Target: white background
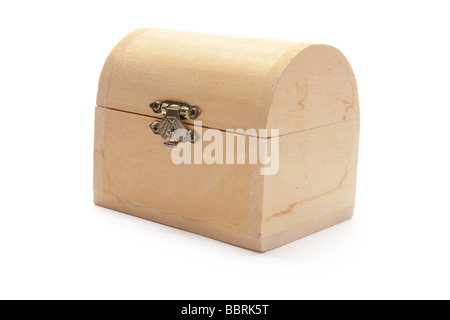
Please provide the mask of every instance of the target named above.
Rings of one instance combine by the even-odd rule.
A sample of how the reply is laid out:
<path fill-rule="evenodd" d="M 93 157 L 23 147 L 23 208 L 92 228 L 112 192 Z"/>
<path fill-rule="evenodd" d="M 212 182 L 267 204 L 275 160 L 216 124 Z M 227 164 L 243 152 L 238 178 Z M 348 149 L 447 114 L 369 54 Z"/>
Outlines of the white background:
<path fill-rule="evenodd" d="M 450 298 L 450 168 L 450 82 L 449 1 L 202 1 L 128 1 L 1 1 L 0 10 L 0 298 L 59 298 L 216 299 L 289 299 Z M 98 78 L 105 58 L 116 43 L 131 30 L 147 26 L 283 40 L 332 44 L 339 48 L 351 62 L 358 81 L 361 110 L 361 131 L 358 185 L 355 216 L 353 220 L 264 254 L 257 253 L 95 206 L 92 201 L 92 166 L 94 111 Z"/>

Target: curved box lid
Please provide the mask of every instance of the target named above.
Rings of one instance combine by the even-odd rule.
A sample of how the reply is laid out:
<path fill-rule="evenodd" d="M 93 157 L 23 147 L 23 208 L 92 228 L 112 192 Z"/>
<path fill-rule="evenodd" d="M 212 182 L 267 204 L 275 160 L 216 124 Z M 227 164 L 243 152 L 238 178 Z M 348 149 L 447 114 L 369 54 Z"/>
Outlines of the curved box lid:
<path fill-rule="evenodd" d="M 202 113 L 198 119 L 205 127 L 222 129 L 279 129 L 279 135 L 287 134 L 359 118 L 359 108 L 356 84 L 353 72 L 347 60 L 336 48 L 329 46 L 215 35 L 148 28 L 133 31 L 119 42 L 107 58 L 100 77 L 97 101 L 97 106 L 158 118 L 162 115 L 155 114 L 148 105 L 156 100 L 173 100 L 199 106 Z"/>

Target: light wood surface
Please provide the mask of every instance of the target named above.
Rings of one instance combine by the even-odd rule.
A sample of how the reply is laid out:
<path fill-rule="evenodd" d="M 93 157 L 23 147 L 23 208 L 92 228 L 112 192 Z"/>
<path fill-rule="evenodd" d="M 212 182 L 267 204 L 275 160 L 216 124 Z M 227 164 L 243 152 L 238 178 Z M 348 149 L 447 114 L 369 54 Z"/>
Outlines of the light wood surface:
<path fill-rule="evenodd" d="M 204 164 L 180 165 L 173 164 L 171 160 L 172 148 L 163 147 L 161 136 L 155 134 L 149 129 L 149 125 L 154 119 L 124 112 L 97 107 L 97 113 L 104 113 L 104 143 L 102 152 L 98 152 L 96 158 L 102 157 L 103 177 L 97 177 L 103 181 L 102 187 L 96 190 L 109 195 L 119 200 L 145 207 L 153 208 L 165 213 L 178 215 L 199 221 L 208 221 L 240 232 L 247 233 L 250 184 L 250 165 L 221 165 L 217 164 L 209 165 Z"/>
<path fill-rule="evenodd" d="M 140 29 L 126 36 L 113 50 L 106 61 L 100 79 L 97 99 L 94 160 L 94 202 L 100 205 L 258 251 L 266 251 L 348 219 L 352 216 L 355 196 L 359 122 L 359 108 L 356 82 L 350 65 L 338 50 L 330 46 L 251 39 L 154 29 Z M 233 129 L 264 128 L 280 130 L 280 168 L 278 174 L 271 176 L 260 176 L 261 164 L 174 165 L 169 155 L 173 149 L 163 147 L 161 137 L 152 133 L 148 125 L 159 117 L 147 105 L 157 99 L 180 100 L 200 107 L 202 111 L 200 119 L 206 128 Z"/>
<path fill-rule="evenodd" d="M 264 185 L 261 233 L 263 237 L 269 237 L 295 226 L 307 223 L 345 208 L 353 207 L 355 197 L 359 124 L 359 120 L 352 120 L 284 136 L 280 138 L 280 167 L 277 175 L 269 176 L 264 176 Z"/>
<path fill-rule="evenodd" d="M 267 129 L 280 128 L 280 134 L 293 133 L 337 123 L 359 119 L 359 106 L 356 82 L 351 68 L 348 62 L 341 52 L 332 47 L 323 45 L 311 45 L 300 52 L 285 69 L 279 79 L 268 110 L 266 114 L 266 125 Z"/>

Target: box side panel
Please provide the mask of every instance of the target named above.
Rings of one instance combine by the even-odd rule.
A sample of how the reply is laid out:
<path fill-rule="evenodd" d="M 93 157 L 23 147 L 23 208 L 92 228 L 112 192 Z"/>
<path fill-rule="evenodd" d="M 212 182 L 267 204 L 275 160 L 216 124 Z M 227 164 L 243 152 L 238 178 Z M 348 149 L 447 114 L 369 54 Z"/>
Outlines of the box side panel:
<path fill-rule="evenodd" d="M 172 162 L 171 155 L 175 149 L 164 147 L 162 137 L 153 133 L 148 126 L 156 119 L 143 116 L 97 107 L 98 114 L 104 115 L 104 142 L 102 150 L 96 151 L 96 163 L 100 162 L 97 158 L 103 157 L 103 171 L 98 173 L 102 168 L 96 165 L 96 180 L 103 179 L 102 188 L 97 188 L 96 203 L 114 209 L 137 215 L 144 218 L 168 224 L 236 244 L 220 234 L 214 236 L 210 234 L 222 230 L 222 234 L 247 235 L 249 227 L 250 179 L 251 165 L 185 164 L 177 165 Z M 201 151 L 209 145 L 204 142 Z M 101 139 L 98 134 L 95 139 Z M 242 246 L 249 246 L 242 242 Z M 194 153 L 192 149 L 192 161 Z"/>
<path fill-rule="evenodd" d="M 298 132 L 345 121 L 359 119 L 359 108 L 357 86 L 354 74 L 349 63 L 342 53 L 334 47 L 323 45 L 312 45 L 300 52 L 286 68 L 279 80 L 268 112 L 267 129 L 279 129 L 281 135 Z"/>
<path fill-rule="evenodd" d="M 103 192 L 103 175 L 104 149 L 104 145 L 105 113 L 105 109 L 96 107 L 95 110 L 95 122 L 94 145 L 94 171 L 93 188 L 95 192 Z"/>
<path fill-rule="evenodd" d="M 279 237 L 275 242 L 291 241 L 347 219 L 352 216 L 355 197 L 359 132 L 359 120 L 357 119 L 284 136 L 280 137 L 280 161 L 278 174 L 264 177 L 263 215 L 262 220 L 262 238 L 266 239 L 295 229 L 294 237 Z"/>
<path fill-rule="evenodd" d="M 352 218 L 354 207 L 351 206 L 321 217 L 315 220 L 310 221 L 287 230 L 265 238 L 261 240 L 261 251 L 265 252 L 279 247 L 327 228 Z"/>

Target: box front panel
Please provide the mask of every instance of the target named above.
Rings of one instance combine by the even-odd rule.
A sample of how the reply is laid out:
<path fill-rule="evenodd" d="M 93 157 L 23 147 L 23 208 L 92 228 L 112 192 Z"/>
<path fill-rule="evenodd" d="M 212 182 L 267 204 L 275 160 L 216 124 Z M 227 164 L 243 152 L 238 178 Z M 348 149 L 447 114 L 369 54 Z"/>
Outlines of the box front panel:
<path fill-rule="evenodd" d="M 169 215 L 175 215 L 202 223 L 212 224 L 240 233 L 248 233 L 250 165 L 186 164 L 175 165 L 171 159 L 171 154 L 174 149 L 163 146 L 163 139 L 151 131 L 149 126 L 155 119 L 148 117 L 97 107 L 104 115 L 103 150 L 96 153 L 96 158 L 103 157 L 101 173 L 96 173 L 97 180 L 102 179 L 102 189 L 98 191 L 123 203 L 156 210 Z M 145 218 L 153 220 L 150 213 Z M 208 144 L 203 142 L 203 151 Z"/>

